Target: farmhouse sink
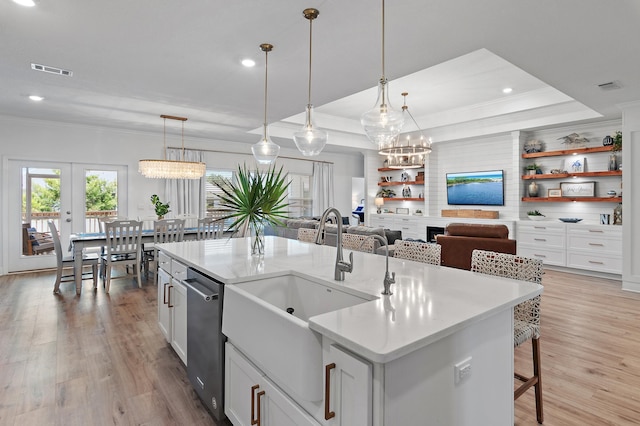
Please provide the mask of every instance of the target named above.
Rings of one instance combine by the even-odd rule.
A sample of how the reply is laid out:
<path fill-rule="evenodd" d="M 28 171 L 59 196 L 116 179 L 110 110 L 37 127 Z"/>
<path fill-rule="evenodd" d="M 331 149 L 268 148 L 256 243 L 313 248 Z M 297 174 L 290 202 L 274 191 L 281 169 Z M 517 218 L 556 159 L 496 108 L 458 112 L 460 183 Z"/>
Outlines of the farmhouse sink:
<path fill-rule="evenodd" d="M 374 299 L 351 294 L 337 289 L 324 283 L 293 274 L 225 286 L 222 333 L 237 347 L 259 367 L 263 372 L 287 391 L 308 401 L 319 401 L 323 398 L 322 365 L 322 348 L 321 335 L 308 328 L 308 319 L 317 315 L 354 306 Z"/>

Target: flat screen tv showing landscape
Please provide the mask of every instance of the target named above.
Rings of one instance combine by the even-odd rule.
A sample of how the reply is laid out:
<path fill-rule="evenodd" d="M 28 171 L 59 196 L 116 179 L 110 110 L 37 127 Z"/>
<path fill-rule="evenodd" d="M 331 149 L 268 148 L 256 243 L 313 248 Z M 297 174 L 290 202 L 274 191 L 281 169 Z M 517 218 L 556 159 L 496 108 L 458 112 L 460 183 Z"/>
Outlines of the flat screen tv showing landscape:
<path fill-rule="evenodd" d="M 504 206 L 504 175 L 503 170 L 492 170 L 488 171 L 453 173 L 446 173 L 447 191 L 447 201 L 449 205 L 471 205 L 494 206 Z"/>

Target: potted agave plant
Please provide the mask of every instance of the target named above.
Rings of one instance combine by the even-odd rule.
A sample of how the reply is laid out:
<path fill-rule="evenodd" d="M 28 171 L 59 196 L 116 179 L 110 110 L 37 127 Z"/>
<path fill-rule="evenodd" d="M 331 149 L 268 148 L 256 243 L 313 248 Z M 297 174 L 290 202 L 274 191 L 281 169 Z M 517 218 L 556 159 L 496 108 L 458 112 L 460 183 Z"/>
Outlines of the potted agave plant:
<path fill-rule="evenodd" d="M 215 183 L 224 193 L 220 196 L 220 205 L 228 208 L 231 212 L 225 218 L 235 219 L 230 226 L 240 236 L 252 235 L 252 254 L 264 254 L 264 226 L 268 224 L 276 226 L 282 226 L 281 219 L 287 219 L 287 209 L 289 205 L 286 201 L 288 187 L 290 183 L 287 178 L 288 174 L 283 174 L 282 167 L 278 170 L 272 165 L 266 171 L 249 170 L 246 165 L 238 166 L 237 176 L 234 181 L 225 179 Z"/>

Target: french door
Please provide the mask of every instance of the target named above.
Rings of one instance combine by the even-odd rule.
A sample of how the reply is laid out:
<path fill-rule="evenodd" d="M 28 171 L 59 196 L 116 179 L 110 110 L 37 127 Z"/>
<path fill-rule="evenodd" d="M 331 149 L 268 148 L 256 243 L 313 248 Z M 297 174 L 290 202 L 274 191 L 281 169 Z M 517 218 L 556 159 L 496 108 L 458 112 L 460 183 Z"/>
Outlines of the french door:
<path fill-rule="evenodd" d="M 126 166 L 114 166 L 22 160 L 8 160 L 9 179 L 7 181 L 9 198 L 5 212 L 8 219 L 8 239 L 3 241 L 3 251 L 8 254 L 8 271 L 13 272 L 54 267 L 56 263 L 47 221 L 52 220 L 60 234 L 64 255 L 68 255 L 69 237 L 71 233 L 99 231 L 98 222 L 101 216 L 117 216 L 119 211 L 126 212 L 126 192 L 127 170 Z"/>

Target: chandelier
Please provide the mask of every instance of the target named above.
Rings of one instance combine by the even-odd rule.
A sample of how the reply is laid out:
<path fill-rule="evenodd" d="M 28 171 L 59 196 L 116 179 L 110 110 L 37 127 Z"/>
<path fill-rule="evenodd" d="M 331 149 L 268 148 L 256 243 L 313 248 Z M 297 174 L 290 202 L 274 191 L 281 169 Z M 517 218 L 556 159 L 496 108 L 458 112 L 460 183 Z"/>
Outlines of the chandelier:
<path fill-rule="evenodd" d="M 163 160 L 151 160 L 149 159 L 139 160 L 139 171 L 144 177 L 151 178 L 184 179 L 198 179 L 205 175 L 206 168 L 206 164 L 202 162 L 192 162 L 184 160 L 184 123 L 188 118 L 165 115 L 159 116 L 164 119 L 163 132 Z M 181 160 L 166 160 L 166 119 L 178 120 L 182 122 L 182 141 Z"/>
<path fill-rule="evenodd" d="M 273 49 L 273 45 L 266 43 L 260 44 L 260 48 L 265 54 L 265 73 L 264 96 L 264 110 L 263 133 L 261 140 L 252 146 L 251 149 L 254 157 L 259 164 L 270 164 L 274 162 L 278 156 L 280 149 L 278 145 L 272 142 L 268 134 L 267 117 L 267 92 L 268 70 L 268 53 Z"/>
<path fill-rule="evenodd" d="M 404 103 L 402 109 L 403 113 L 407 113 L 418 129 L 420 136 L 418 141 L 414 141 L 409 134 L 405 142 L 401 141 L 399 135 L 391 145 L 380 149 L 379 154 L 387 156 L 387 167 L 395 169 L 402 169 L 419 168 L 424 167 L 426 156 L 431 153 L 431 140 L 425 138 L 422 131 L 406 105 L 406 97 L 409 92 L 403 92 Z"/>
<path fill-rule="evenodd" d="M 311 103 L 311 82 L 312 60 L 312 21 L 318 17 L 319 13 L 317 9 L 310 8 L 303 11 L 304 17 L 309 20 L 309 68 L 308 91 L 308 102 L 306 108 L 306 113 L 305 124 L 299 132 L 294 133 L 294 141 L 299 151 L 305 156 L 314 156 L 319 154 L 327 143 L 328 136 L 327 132 L 316 127 L 312 118 L 313 106 Z"/>
<path fill-rule="evenodd" d="M 361 115 L 361 123 L 368 138 L 381 149 L 392 146 L 400 133 L 404 122 L 404 117 L 402 113 L 392 108 L 388 98 L 388 81 L 385 75 L 385 2 L 382 0 L 382 75 L 378 84 L 378 95 L 376 103 L 372 109 Z"/>

